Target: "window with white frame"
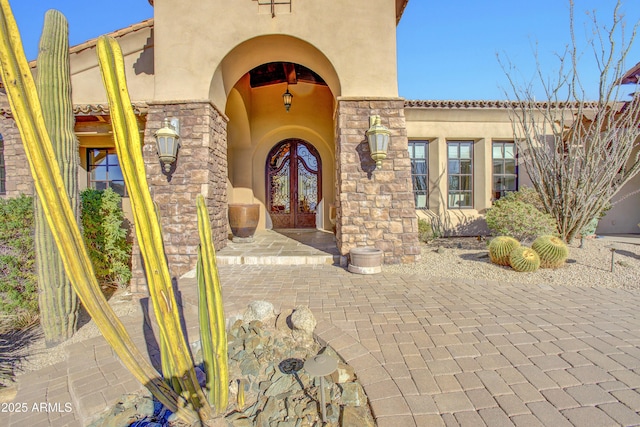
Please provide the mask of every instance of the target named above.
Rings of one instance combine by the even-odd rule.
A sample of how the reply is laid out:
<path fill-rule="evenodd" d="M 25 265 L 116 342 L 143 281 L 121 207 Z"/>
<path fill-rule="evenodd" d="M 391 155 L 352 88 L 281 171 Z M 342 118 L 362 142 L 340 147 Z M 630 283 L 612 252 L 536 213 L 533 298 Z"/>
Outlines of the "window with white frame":
<path fill-rule="evenodd" d="M 411 158 L 411 169 L 413 190 L 416 208 L 419 209 L 424 209 L 428 208 L 428 141 L 420 140 L 411 140 L 408 145 L 410 160 Z"/>
<path fill-rule="evenodd" d="M 455 209 L 473 208 L 473 141 L 447 141 L 448 165 L 448 208 Z"/>
<path fill-rule="evenodd" d="M 513 141 L 494 141 L 492 144 L 492 156 L 493 168 L 492 189 L 493 199 L 497 200 L 509 192 L 518 191 L 518 172 L 516 146 Z"/>
<path fill-rule="evenodd" d="M 124 197 L 128 197 L 121 169 L 119 163 L 115 148 L 89 148 L 87 151 L 87 164 L 89 187 L 100 190 L 103 190 L 109 187 L 113 189 L 115 192 Z"/>

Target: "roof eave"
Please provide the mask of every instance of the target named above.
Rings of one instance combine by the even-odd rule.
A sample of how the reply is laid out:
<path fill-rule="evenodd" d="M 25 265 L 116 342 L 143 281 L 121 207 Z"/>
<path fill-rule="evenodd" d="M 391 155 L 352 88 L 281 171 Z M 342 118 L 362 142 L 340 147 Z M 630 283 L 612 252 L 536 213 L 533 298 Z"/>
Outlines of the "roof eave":
<path fill-rule="evenodd" d="M 396 24 L 398 24 L 408 3 L 409 0 L 396 0 Z"/>

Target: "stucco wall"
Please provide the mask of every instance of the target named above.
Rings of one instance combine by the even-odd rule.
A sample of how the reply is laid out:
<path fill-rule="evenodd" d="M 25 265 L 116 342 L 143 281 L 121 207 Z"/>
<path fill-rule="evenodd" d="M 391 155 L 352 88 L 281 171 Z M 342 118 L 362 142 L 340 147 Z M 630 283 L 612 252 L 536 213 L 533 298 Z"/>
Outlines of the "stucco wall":
<path fill-rule="evenodd" d="M 126 77 L 132 102 L 141 101 L 146 101 L 154 99 L 154 46 L 153 28 L 149 26 L 144 26 L 139 29 L 115 38 L 120 44 L 124 57 Z M 74 104 L 105 104 L 107 99 L 98 64 L 96 48 L 89 43 L 86 48 L 73 49 L 70 55 L 71 73 L 73 91 L 72 95 Z"/>
<path fill-rule="evenodd" d="M 358 0 L 343 2 L 324 0 L 293 2 L 291 12 L 278 12 L 275 17 L 260 11 L 257 2 L 250 0 L 224 1 L 166 0 L 155 4 L 154 13 L 156 25 L 155 38 L 156 77 L 155 92 L 156 100 L 195 99 L 209 99 L 212 76 L 225 57 L 236 47 L 246 41 L 266 36 L 287 35 L 289 39 L 301 39 L 323 54 L 340 77 L 340 92 L 333 95 L 397 96 L 396 46 L 395 33 L 396 22 L 395 3 L 387 0 Z M 300 63 L 328 78 L 317 65 L 305 63 L 315 58 L 301 56 L 273 38 L 268 38 L 267 50 L 255 47 L 252 57 L 242 56 L 248 62 L 235 72 L 238 77 L 257 65 L 272 61 L 286 61 Z M 227 83 L 226 90 L 231 90 Z"/>

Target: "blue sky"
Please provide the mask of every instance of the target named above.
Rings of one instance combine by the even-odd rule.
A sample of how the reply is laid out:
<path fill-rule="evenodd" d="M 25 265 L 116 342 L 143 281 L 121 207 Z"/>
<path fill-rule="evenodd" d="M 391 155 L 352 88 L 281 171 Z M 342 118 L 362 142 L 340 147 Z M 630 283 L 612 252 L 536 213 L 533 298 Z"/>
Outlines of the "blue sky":
<path fill-rule="evenodd" d="M 569 41 L 569 15 L 568 0 L 410 0 L 398 28 L 398 67 L 400 95 L 408 99 L 505 99 L 504 89 L 508 87 L 508 82 L 495 54 L 517 65 L 518 82 L 527 82 L 535 76 L 534 52 L 536 48 L 546 76 L 552 76 L 558 68 L 556 53 L 562 52 Z M 28 59 L 35 59 L 44 13 L 47 9 L 54 8 L 63 12 L 70 22 L 70 43 L 74 45 L 151 17 L 154 11 L 146 0 L 111 0 L 107 3 L 64 0 L 10 0 L 23 40 Z M 610 23 L 615 0 L 576 0 L 576 33 L 583 52 L 580 68 L 589 98 L 596 97 L 598 71 L 592 59 L 593 55 L 585 41 L 592 31 L 586 11 L 596 11 L 599 20 L 604 24 Z M 634 23 L 640 21 L 640 0 L 624 0 L 622 10 L 629 32 Z M 640 61 L 640 40 L 638 38 L 627 61 L 627 69 Z M 543 91 L 538 91 L 536 97 L 544 99 Z"/>

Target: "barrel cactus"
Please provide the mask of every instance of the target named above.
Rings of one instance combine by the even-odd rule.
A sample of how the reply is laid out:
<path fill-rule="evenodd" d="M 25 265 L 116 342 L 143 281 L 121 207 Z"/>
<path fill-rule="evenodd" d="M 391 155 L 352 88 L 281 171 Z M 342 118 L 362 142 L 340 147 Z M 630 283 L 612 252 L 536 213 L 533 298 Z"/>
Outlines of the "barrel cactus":
<path fill-rule="evenodd" d="M 509 265 L 509 256 L 514 249 L 520 247 L 520 243 L 515 239 L 511 237 L 507 236 L 499 236 L 493 239 L 492 239 L 489 245 L 489 253 L 491 262 L 495 264 L 507 266 Z"/>
<path fill-rule="evenodd" d="M 538 254 L 540 258 L 542 268 L 557 268 L 563 265 L 568 257 L 569 253 L 568 247 L 564 241 L 556 236 L 547 235 L 545 236 L 540 236 L 533 242 L 532 247 Z"/>
<path fill-rule="evenodd" d="M 540 257 L 533 249 L 525 247 L 520 246 L 512 251 L 509 258 L 511 267 L 516 271 L 521 272 L 533 272 L 537 270 L 540 266 Z"/>

